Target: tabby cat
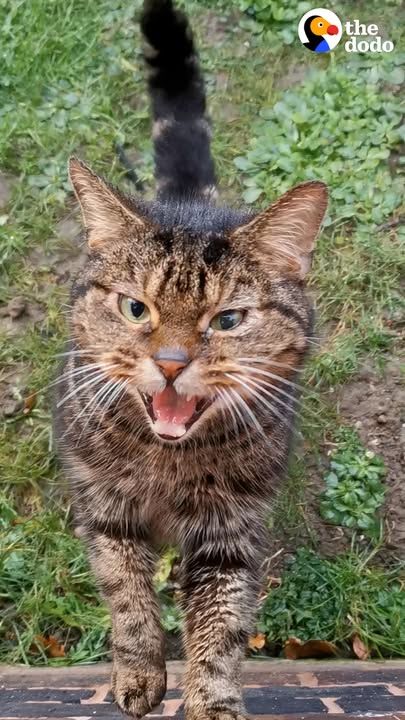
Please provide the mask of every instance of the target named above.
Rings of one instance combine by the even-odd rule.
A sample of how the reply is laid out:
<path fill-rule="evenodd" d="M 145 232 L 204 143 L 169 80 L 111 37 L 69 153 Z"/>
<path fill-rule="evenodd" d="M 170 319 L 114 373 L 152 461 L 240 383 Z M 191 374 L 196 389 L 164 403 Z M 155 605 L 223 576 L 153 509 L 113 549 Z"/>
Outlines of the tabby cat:
<path fill-rule="evenodd" d="M 111 611 L 113 659 L 112 689 L 118 706 L 131 716 L 141 717 L 162 701 L 166 687 L 164 640 L 153 583 L 157 548 L 164 543 L 176 544 L 182 552 L 181 577 L 186 663 L 185 706 L 187 720 L 243 720 L 245 713 L 241 696 L 240 665 L 254 618 L 267 544 L 266 515 L 287 463 L 296 404 L 296 374 L 304 359 L 312 333 L 312 310 L 303 285 L 327 202 L 327 189 L 321 182 L 306 182 L 290 190 L 266 210 L 257 214 L 215 206 L 215 173 L 210 151 L 210 125 L 207 118 L 204 86 L 188 21 L 170 0 L 146 0 L 141 18 L 152 107 L 157 189 L 156 200 L 151 202 L 119 192 L 76 158 L 70 159 L 70 178 L 82 212 L 88 245 L 88 258 L 73 286 L 71 297 L 70 338 L 56 401 L 56 430 L 60 455 L 72 484 L 75 513 L 89 549 L 92 566 Z"/>

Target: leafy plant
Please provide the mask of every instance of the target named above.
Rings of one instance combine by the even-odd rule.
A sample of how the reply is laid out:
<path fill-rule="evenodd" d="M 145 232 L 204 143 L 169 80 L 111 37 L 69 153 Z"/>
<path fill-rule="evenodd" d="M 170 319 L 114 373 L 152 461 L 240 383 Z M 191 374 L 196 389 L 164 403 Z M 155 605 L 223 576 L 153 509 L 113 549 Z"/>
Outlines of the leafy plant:
<path fill-rule="evenodd" d="M 293 42 L 297 34 L 297 24 L 302 15 L 310 9 L 311 3 L 306 0 L 293 0 L 287 3 L 283 0 L 239 0 L 239 8 L 255 21 L 256 27 L 252 28 L 259 32 L 263 32 L 267 35 L 268 39 L 274 40 L 276 34 L 284 43 L 289 45 Z"/>
<path fill-rule="evenodd" d="M 333 560 L 320 558 L 313 551 L 301 548 L 282 576 L 281 585 L 270 591 L 261 609 L 259 629 L 265 633 L 270 644 L 282 645 L 291 637 L 296 637 L 303 641 L 314 639 L 328 640 L 337 644 L 343 650 L 349 650 L 349 640 L 356 634 L 373 653 L 379 655 L 405 655 L 405 596 L 400 573 L 369 566 L 370 557 L 353 553 L 341 556 Z"/>
<path fill-rule="evenodd" d="M 399 178 L 392 178 L 386 161 L 392 148 L 401 143 L 401 112 L 397 101 L 393 94 L 381 91 L 382 76 L 387 70 L 386 66 L 362 67 L 361 74 L 355 64 L 347 65 L 340 63 L 310 74 L 301 86 L 283 93 L 283 98 L 272 107 L 262 109 L 247 155 L 236 157 L 235 163 L 245 176 L 245 202 L 252 203 L 264 196 L 269 200 L 283 192 L 296 182 L 317 178 L 326 182 L 330 187 L 332 204 L 331 213 L 335 224 L 344 221 L 380 223 L 398 207 L 402 200 L 402 183 Z M 397 67 L 392 63 L 391 72 Z"/>
<path fill-rule="evenodd" d="M 371 451 L 364 448 L 359 441 L 355 445 L 352 441 L 348 446 L 344 444 L 333 453 L 329 471 L 325 477 L 326 489 L 321 495 L 320 510 L 321 516 L 328 522 L 354 529 L 358 529 L 373 537 L 378 537 L 380 524 L 377 513 L 384 500 L 385 490 L 382 480 L 386 471 L 383 461 Z"/>

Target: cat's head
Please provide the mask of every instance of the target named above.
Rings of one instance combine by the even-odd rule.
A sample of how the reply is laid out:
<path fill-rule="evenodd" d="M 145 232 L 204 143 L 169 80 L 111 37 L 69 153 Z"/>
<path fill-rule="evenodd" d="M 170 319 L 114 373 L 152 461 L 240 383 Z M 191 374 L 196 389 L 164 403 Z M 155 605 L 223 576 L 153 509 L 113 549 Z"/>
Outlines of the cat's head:
<path fill-rule="evenodd" d="M 76 349 L 102 369 L 107 391 L 99 391 L 99 402 L 119 404 L 120 397 L 131 395 L 134 405 L 134 417 L 141 417 L 164 442 L 179 441 L 224 421 L 236 427 L 259 424 L 262 416 L 273 408 L 273 416 L 281 417 L 290 391 L 290 382 L 306 351 L 311 331 L 311 309 L 304 292 L 304 279 L 309 269 L 315 240 L 327 206 L 327 189 L 321 182 L 306 182 L 292 189 L 266 210 L 224 230 L 191 231 L 183 226 L 160 225 L 132 199 L 120 194 L 76 159 L 70 161 L 70 177 L 82 211 L 89 249 L 89 259 L 72 292 L 73 303 L 71 329 Z M 206 205 L 206 212 L 215 212 Z"/>

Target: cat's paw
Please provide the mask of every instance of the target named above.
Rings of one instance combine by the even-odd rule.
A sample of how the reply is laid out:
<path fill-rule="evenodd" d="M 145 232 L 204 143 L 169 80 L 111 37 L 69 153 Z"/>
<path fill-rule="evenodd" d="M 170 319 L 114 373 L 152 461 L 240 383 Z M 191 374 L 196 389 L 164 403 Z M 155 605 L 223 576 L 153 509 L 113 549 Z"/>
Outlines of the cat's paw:
<path fill-rule="evenodd" d="M 112 691 L 116 702 L 121 710 L 130 716 L 137 718 L 141 718 L 155 707 L 161 703 L 166 691 L 166 671 L 152 668 L 146 671 L 139 669 L 115 665 L 113 669 L 112 678 Z"/>

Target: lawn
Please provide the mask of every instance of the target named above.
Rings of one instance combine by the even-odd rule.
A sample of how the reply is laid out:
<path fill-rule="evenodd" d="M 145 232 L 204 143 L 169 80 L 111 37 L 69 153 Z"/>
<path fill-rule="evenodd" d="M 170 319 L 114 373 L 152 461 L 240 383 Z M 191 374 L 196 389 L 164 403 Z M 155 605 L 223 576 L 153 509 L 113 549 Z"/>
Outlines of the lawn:
<path fill-rule="evenodd" d="M 330 640 L 344 654 L 351 654 L 354 636 L 360 639 L 369 655 L 405 655 L 405 611 L 403 562 L 405 558 L 405 484 L 404 480 L 403 297 L 400 280 L 404 269 L 403 145 L 405 137 L 401 119 L 405 60 L 400 35 L 400 2 L 340 2 L 332 8 L 343 19 L 357 17 L 379 25 L 382 35 L 396 44 L 393 53 L 347 54 L 342 45 L 324 57 L 309 52 L 295 39 L 298 20 L 310 4 L 293 0 L 233 0 L 229 2 L 182 0 L 196 28 L 215 130 L 213 145 L 223 200 L 262 207 L 293 184 L 309 178 L 323 179 L 330 186 L 331 204 L 315 257 L 310 286 L 317 306 L 317 337 L 305 374 L 299 437 L 288 477 L 268 523 L 274 547 L 268 565 L 268 586 L 257 624 L 267 652 L 278 654 L 289 638 Z M 71 532 L 68 494 L 54 455 L 50 414 L 51 384 L 63 346 L 70 280 L 83 258 L 78 215 L 67 180 L 67 157 L 74 152 L 130 192 L 132 188 L 115 150 L 123 145 L 148 194 L 154 185 L 148 109 L 137 20 L 141 0 L 32 0 L 28 3 L 10 0 L 0 3 L 2 70 L 0 81 L 0 483 L 0 661 L 32 664 L 93 662 L 108 656 L 109 619 L 96 591 L 80 540 Z M 178 632 L 182 620 L 173 601 L 176 588 L 176 550 L 170 549 L 163 555 L 156 579 L 167 632 Z"/>

